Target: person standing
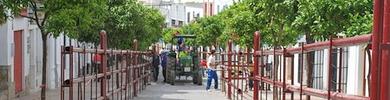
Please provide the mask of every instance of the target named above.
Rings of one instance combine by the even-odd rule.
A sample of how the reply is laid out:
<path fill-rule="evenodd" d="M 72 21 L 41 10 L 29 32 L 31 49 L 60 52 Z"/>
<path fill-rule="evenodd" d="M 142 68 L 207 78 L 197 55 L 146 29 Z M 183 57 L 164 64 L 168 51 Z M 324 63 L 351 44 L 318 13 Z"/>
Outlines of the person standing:
<path fill-rule="evenodd" d="M 164 78 L 164 82 L 166 82 L 166 68 L 168 59 L 167 55 L 168 57 L 168 52 L 162 52 L 160 55 L 161 60 L 161 64 L 163 76 Z"/>
<path fill-rule="evenodd" d="M 153 71 L 154 71 L 153 76 L 155 83 L 158 79 L 159 72 L 160 58 L 157 52 L 155 51 L 154 51 L 152 59 Z"/>
<path fill-rule="evenodd" d="M 218 76 L 216 71 L 217 67 L 216 61 L 215 58 L 215 50 L 211 50 L 210 53 L 209 57 L 207 59 L 207 74 L 208 76 L 206 90 L 209 91 L 210 91 L 210 88 L 212 80 L 214 80 L 214 89 L 218 89 Z"/>

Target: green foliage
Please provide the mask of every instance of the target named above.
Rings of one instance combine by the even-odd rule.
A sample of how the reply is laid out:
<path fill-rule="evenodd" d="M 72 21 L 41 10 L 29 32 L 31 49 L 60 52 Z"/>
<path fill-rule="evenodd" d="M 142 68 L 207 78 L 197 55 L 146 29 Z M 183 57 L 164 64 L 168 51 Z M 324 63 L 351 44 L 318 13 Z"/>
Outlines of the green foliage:
<path fill-rule="evenodd" d="M 158 41 L 162 31 L 161 25 L 163 24 L 164 18 L 159 12 L 158 10 L 150 7 L 146 7 L 141 4 L 139 4 L 137 0 L 117 0 L 113 1 L 101 0 L 59 0 L 45 0 L 41 1 L 31 0 L 2 0 L 3 4 L 15 15 L 18 15 L 20 10 L 29 7 L 35 11 L 40 11 L 44 13 L 44 17 L 43 20 L 36 20 L 38 27 L 40 28 L 43 35 L 52 35 L 56 37 L 63 33 L 73 38 L 77 38 L 79 41 L 86 42 L 98 43 L 100 30 L 106 30 L 109 38 L 109 47 L 114 48 L 123 49 L 132 47 L 132 43 L 134 39 L 139 40 L 139 48 L 145 49 L 152 43 Z M 34 12 L 33 16 L 22 16 L 32 19 L 38 19 Z M 4 6 L 0 5 L 0 10 Z"/>
<path fill-rule="evenodd" d="M 334 35 L 340 33 L 344 33 L 348 36 L 360 35 L 361 34 L 366 34 L 370 32 L 372 27 L 372 17 L 373 5 L 372 0 L 299 0 L 299 9 L 298 14 L 299 14 L 293 24 L 296 30 L 307 34 L 308 33 L 316 39 L 325 39 L 330 35 Z"/>
<path fill-rule="evenodd" d="M 200 37 L 197 44 L 204 45 L 209 45 L 216 40 L 219 42 L 225 42 L 230 39 L 242 46 L 248 46 L 253 44 L 253 33 L 258 30 L 261 34 L 262 40 L 261 38 L 262 43 L 270 45 L 280 46 L 284 46 L 296 43 L 296 40 L 299 35 L 307 35 L 308 39 L 320 40 L 325 39 L 330 35 L 334 35 L 339 33 L 343 33 L 347 36 L 352 36 L 370 33 L 372 26 L 372 7 L 373 5 L 372 0 L 243 0 L 242 2 L 238 2 L 223 11 L 217 15 L 203 18 L 190 24 L 189 26 L 199 26 L 199 29 L 194 33 Z M 188 28 L 184 27 L 180 29 L 187 30 Z"/>
<path fill-rule="evenodd" d="M 5 6 L 3 5 L 3 1 L 0 0 L 0 24 L 1 24 L 5 22 L 6 22 L 7 16 L 6 17 Z"/>
<path fill-rule="evenodd" d="M 31 16 L 26 16 L 20 15 L 20 16 L 28 18 L 36 23 L 40 29 L 43 36 L 52 35 L 56 37 L 60 35 L 58 34 L 64 33 L 71 37 L 76 38 L 80 33 L 85 34 L 85 31 L 89 31 L 93 28 L 102 24 L 98 22 L 103 18 L 106 1 L 104 0 L 99 0 L 87 1 L 83 0 L 79 1 L 57 0 L 44 0 L 40 1 L 34 0 L 2 0 L 6 8 L 10 10 L 12 14 L 19 16 L 19 12 L 23 9 L 29 8 L 33 11 Z"/>
<path fill-rule="evenodd" d="M 171 28 L 164 28 L 162 34 L 163 32 L 163 36 L 162 37 L 164 42 L 167 43 L 174 43 L 172 40 L 173 36 L 174 38 L 174 33 L 178 30 Z"/>
<path fill-rule="evenodd" d="M 206 18 L 202 18 L 197 22 L 199 27 L 199 32 L 195 32 L 197 36 L 196 43 L 196 44 L 209 45 L 216 45 L 218 41 L 218 39 L 217 38 L 222 34 L 224 26 L 223 25 L 222 20 L 216 17 L 204 17 Z"/>
<path fill-rule="evenodd" d="M 141 49 L 145 49 L 153 43 L 158 41 L 161 36 L 162 30 L 161 26 L 163 25 L 164 18 L 157 9 L 146 7 L 138 3 L 134 0 L 129 0 L 124 2 L 124 4 L 117 4 L 110 7 L 110 12 L 106 21 L 105 29 L 107 29 L 109 40 L 110 47 L 117 48 L 128 48 L 132 47 L 133 43 L 132 43 L 135 38 L 139 41 L 139 46 Z"/>

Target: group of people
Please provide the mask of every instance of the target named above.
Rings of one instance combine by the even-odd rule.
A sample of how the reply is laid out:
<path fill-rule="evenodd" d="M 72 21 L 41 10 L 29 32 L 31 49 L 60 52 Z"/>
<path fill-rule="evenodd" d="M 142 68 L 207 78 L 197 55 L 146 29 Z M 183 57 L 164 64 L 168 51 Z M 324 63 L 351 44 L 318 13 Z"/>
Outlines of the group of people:
<path fill-rule="evenodd" d="M 159 70 L 161 69 L 159 67 L 161 64 L 163 76 L 164 80 L 162 81 L 166 82 L 166 69 L 168 58 L 168 52 L 161 52 L 160 54 L 156 51 L 155 50 L 153 57 L 152 57 L 153 73 L 154 71 L 153 76 L 153 78 L 155 82 L 158 81 Z"/>

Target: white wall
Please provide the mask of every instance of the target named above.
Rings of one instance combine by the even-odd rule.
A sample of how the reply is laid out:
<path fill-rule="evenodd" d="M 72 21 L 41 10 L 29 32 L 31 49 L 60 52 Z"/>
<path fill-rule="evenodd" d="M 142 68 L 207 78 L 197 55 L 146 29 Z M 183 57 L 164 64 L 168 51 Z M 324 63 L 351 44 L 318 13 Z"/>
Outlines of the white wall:
<path fill-rule="evenodd" d="M 12 55 L 11 50 L 12 52 L 11 48 L 13 44 L 12 43 L 10 31 L 12 29 L 12 25 L 8 24 L 11 23 L 9 19 L 7 22 L 1 25 L 0 26 L 0 36 L 1 34 L 0 41 L 0 47 L 2 47 L 2 49 L 0 51 L 0 65 L 5 66 L 10 66 L 11 64 L 10 60 Z"/>
<path fill-rule="evenodd" d="M 190 22 L 195 20 L 195 19 L 197 16 L 198 13 L 199 15 L 198 19 L 199 18 L 203 16 L 203 8 L 199 7 L 195 7 L 187 6 L 186 9 L 186 18 L 185 23 L 188 24 L 188 17 L 188 13 L 190 13 L 190 17 L 189 18 L 190 18 Z"/>
<path fill-rule="evenodd" d="M 40 31 L 36 25 L 31 25 L 28 20 L 29 19 L 17 17 L 14 19 L 10 19 L 4 24 L 0 25 L 0 46 L 3 47 L 0 51 L 0 66 L 10 66 L 9 74 L 10 76 L 10 81 L 13 82 L 14 78 L 13 55 L 14 57 L 14 36 L 13 38 L 14 31 L 23 30 L 22 34 L 23 40 L 22 45 L 23 67 L 22 65 L 23 73 L 23 90 L 28 92 L 29 91 L 33 92 L 38 91 L 41 84 L 42 72 L 42 43 Z M 63 42 L 63 37 L 61 36 L 60 38 L 56 39 L 52 37 L 48 38 L 48 55 L 47 84 L 49 89 L 53 89 L 59 86 L 60 58 L 60 49 Z M 77 73 L 74 74 L 77 75 Z"/>
<path fill-rule="evenodd" d="M 350 83 L 357 83 L 355 84 L 348 84 L 347 89 L 347 93 L 349 94 L 362 95 L 363 93 L 363 83 L 362 85 L 364 75 L 363 72 L 363 63 L 364 59 L 363 58 L 364 50 L 364 46 L 362 45 L 358 46 L 353 46 L 349 47 L 348 64 L 348 77 L 347 82 Z"/>
<path fill-rule="evenodd" d="M 347 74 L 347 89 L 346 94 L 357 95 L 362 95 L 363 93 L 363 77 L 366 77 L 368 72 L 368 60 L 363 60 L 365 59 L 363 57 L 365 45 L 360 45 L 356 46 L 353 46 L 347 47 L 348 51 L 347 58 L 348 59 L 347 64 L 348 69 Z M 324 88 L 321 90 L 327 90 L 328 88 L 328 80 L 329 74 L 328 76 L 328 71 L 329 65 L 328 67 L 329 55 L 329 49 L 324 49 L 323 52 L 323 72 L 323 82 L 322 86 Z M 298 73 L 298 68 L 299 58 L 298 54 L 294 54 L 294 66 L 293 64 L 294 69 L 294 73 Z M 299 86 L 298 79 L 298 74 L 293 74 L 294 80 L 294 85 Z M 364 61 L 366 62 L 366 71 L 364 75 L 363 73 L 363 65 Z M 268 61 L 266 62 L 272 62 L 272 60 L 273 56 L 268 56 Z M 305 82 L 306 77 L 305 70 L 303 78 L 304 77 L 303 81 Z M 366 85 L 366 90 L 367 88 L 367 83 Z M 338 63 L 337 66 L 339 66 Z"/>
<path fill-rule="evenodd" d="M 227 8 L 231 5 L 233 5 L 233 0 L 213 0 L 214 2 L 213 9 L 214 15 L 215 15 Z M 235 0 L 237 1 L 239 0 Z"/>
<path fill-rule="evenodd" d="M 183 3 L 176 3 L 172 5 L 170 10 L 169 13 L 169 17 L 171 20 L 169 21 L 174 20 L 176 20 L 176 25 L 178 25 L 178 21 L 183 21 L 183 25 L 185 20 L 186 20 L 186 12 L 185 14 L 186 8 Z"/>

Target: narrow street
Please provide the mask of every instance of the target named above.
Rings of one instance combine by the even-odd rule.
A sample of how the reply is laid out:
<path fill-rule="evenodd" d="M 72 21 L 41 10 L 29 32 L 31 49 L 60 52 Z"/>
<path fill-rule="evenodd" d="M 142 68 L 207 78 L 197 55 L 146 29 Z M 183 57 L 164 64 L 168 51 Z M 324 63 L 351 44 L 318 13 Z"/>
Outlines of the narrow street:
<path fill-rule="evenodd" d="M 201 86 L 192 84 L 191 82 L 181 83 L 179 82 L 174 85 L 167 84 L 162 82 L 163 78 L 160 70 L 159 80 L 157 82 L 153 82 L 152 84 L 148 86 L 146 90 L 142 91 L 136 98 L 135 96 L 135 100 L 225 100 L 227 99 L 221 91 L 222 90 L 213 90 L 213 88 L 211 92 L 206 91 L 205 88 L 206 83 L 206 79 L 204 77 L 203 83 L 205 83 Z"/>

